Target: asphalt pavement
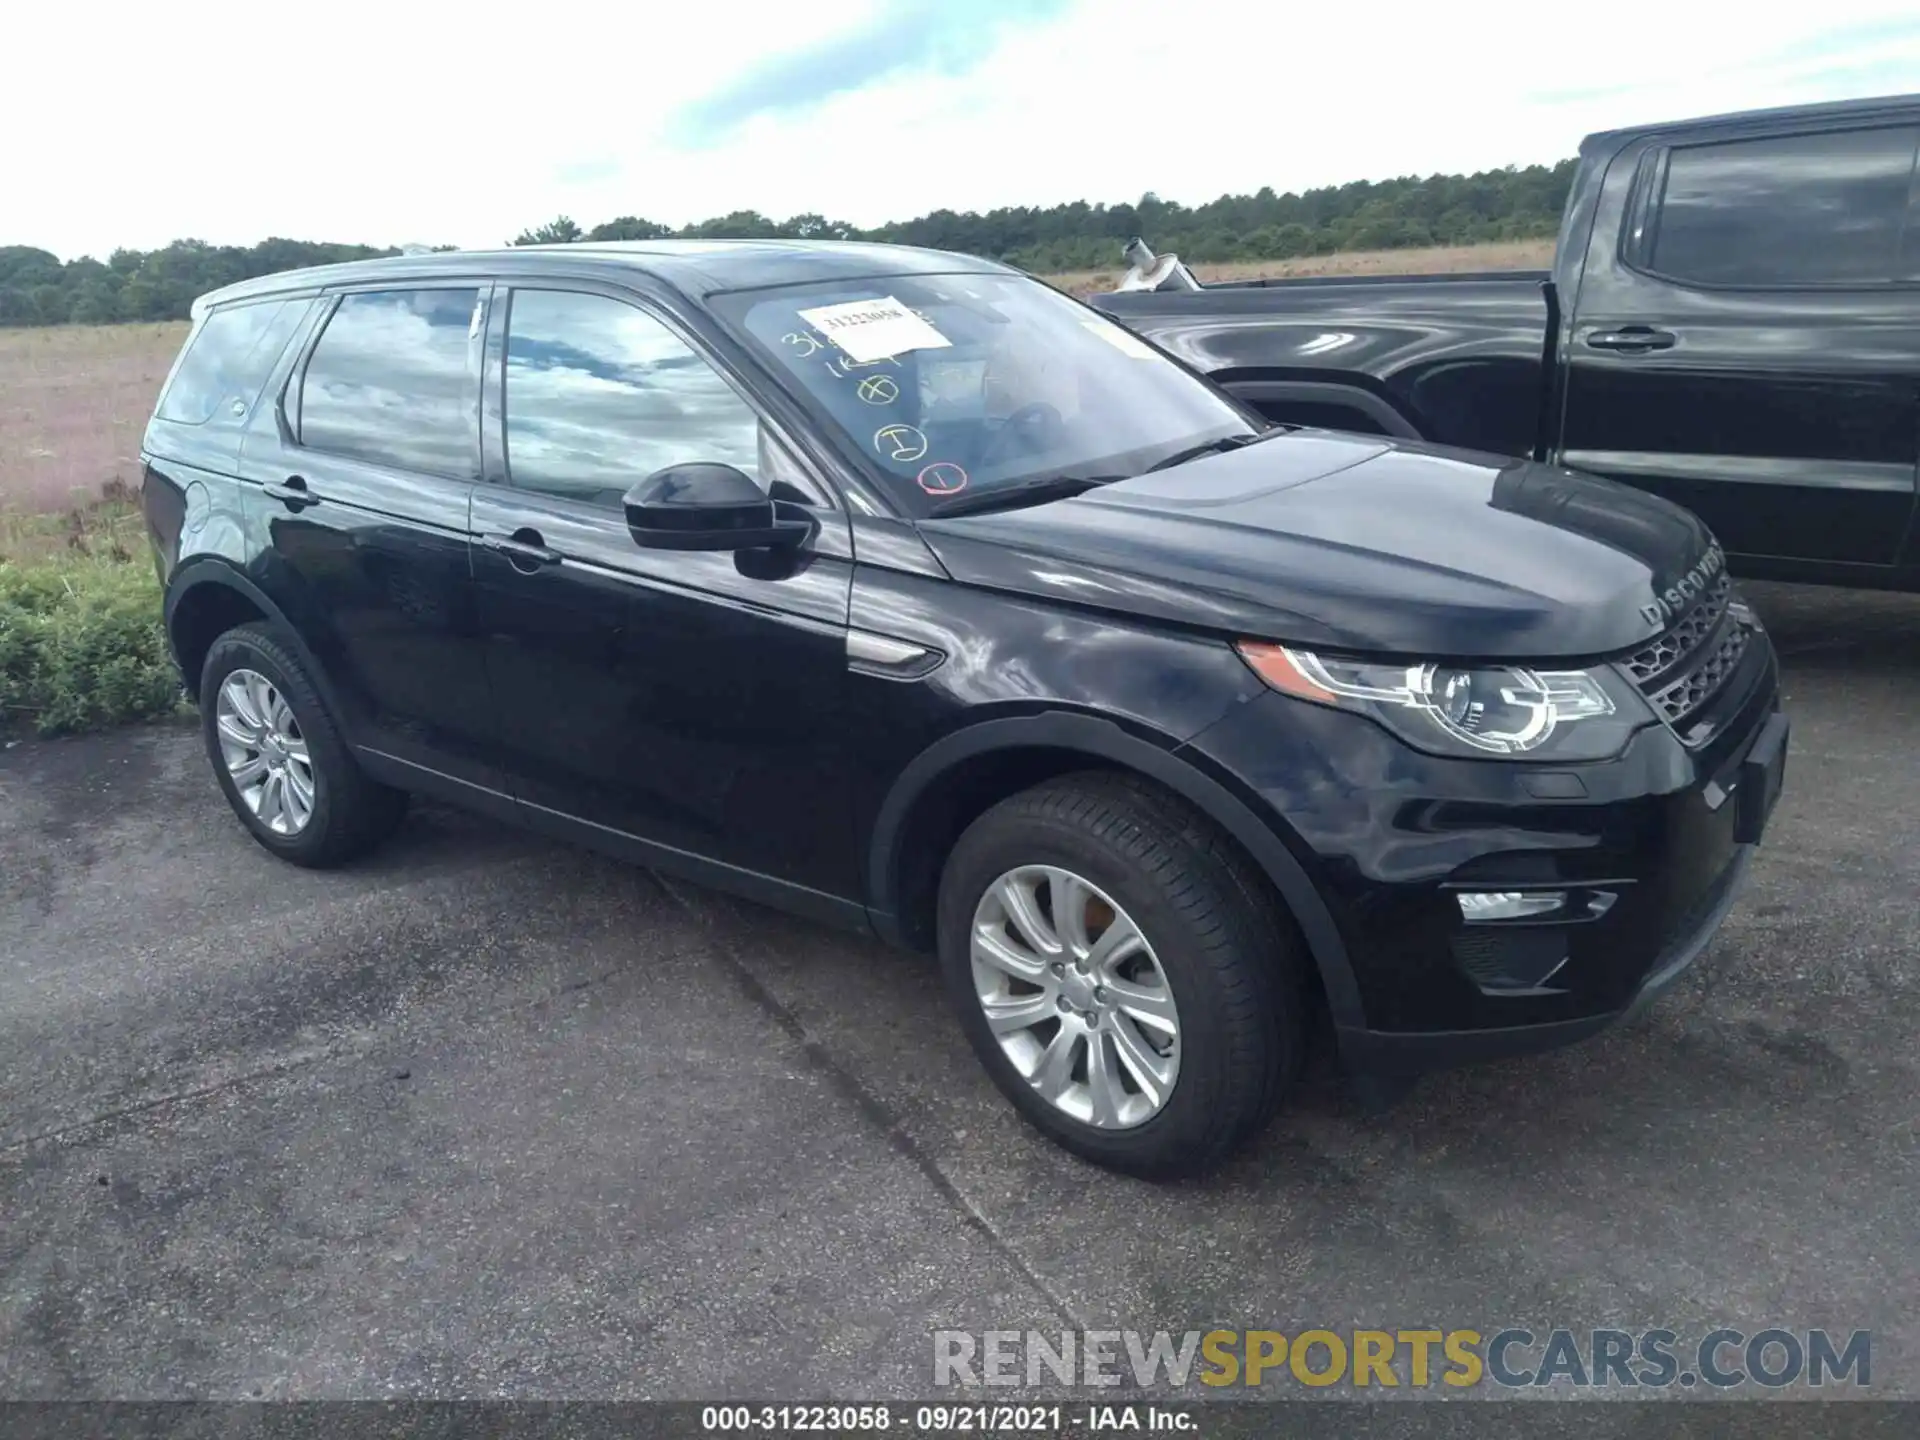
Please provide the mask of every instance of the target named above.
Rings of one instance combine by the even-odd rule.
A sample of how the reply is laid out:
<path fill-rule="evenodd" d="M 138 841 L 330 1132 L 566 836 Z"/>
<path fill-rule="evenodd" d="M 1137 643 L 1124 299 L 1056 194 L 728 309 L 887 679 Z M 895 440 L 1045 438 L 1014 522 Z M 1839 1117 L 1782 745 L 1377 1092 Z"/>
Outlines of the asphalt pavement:
<path fill-rule="evenodd" d="M 1920 598 L 1751 586 L 1785 659 L 1794 737 L 1787 787 L 1749 889 L 1700 965 L 1646 1016 L 1572 1051 L 1429 1078 L 1390 1112 L 1365 1114 L 1333 1078 L 1313 1078 L 1245 1155 L 1209 1180 L 1158 1187 L 1085 1167 L 1024 1128 L 971 1059 L 926 961 L 435 806 L 418 806 L 395 841 L 354 869 L 321 875 L 279 864 L 245 838 L 218 795 L 195 730 L 165 725 L 0 752 L 0 1398 L 515 1396 L 670 1398 L 927 1396 L 934 1330 L 1580 1326 L 1872 1329 L 1874 1393 L 1920 1396 L 1920 1093 L 1914 1057 L 1920 1022 Z"/>

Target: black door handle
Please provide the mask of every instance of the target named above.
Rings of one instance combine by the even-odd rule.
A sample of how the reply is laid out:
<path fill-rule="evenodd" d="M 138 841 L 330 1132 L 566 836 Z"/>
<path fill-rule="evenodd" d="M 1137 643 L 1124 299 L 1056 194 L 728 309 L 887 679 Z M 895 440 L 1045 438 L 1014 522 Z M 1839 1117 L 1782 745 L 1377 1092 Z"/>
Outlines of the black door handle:
<path fill-rule="evenodd" d="M 267 483 L 262 486 L 262 493 L 269 498 L 281 501 L 296 512 L 308 506 L 320 503 L 320 497 L 309 493 L 305 479 L 298 475 L 291 475 L 282 483 Z"/>
<path fill-rule="evenodd" d="M 527 569 L 559 564 L 563 558 L 560 553 L 546 546 L 539 531 L 524 527 L 507 536 L 484 534 L 479 537 L 479 543 L 488 548 L 502 554 L 518 568 Z"/>
<path fill-rule="evenodd" d="M 1677 341 L 1674 333 L 1645 326 L 1627 326 L 1615 331 L 1597 331 L 1589 333 L 1584 342 L 1591 348 L 1631 354 L 1643 353 L 1671 348 Z"/>

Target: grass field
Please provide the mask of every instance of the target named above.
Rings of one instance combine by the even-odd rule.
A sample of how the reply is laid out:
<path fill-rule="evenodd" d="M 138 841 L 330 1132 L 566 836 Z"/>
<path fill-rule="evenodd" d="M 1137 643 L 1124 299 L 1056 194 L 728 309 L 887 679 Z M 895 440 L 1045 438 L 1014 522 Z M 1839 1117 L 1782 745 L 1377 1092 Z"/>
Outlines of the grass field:
<path fill-rule="evenodd" d="M 63 528 L 21 524 L 21 514 L 60 514 L 87 507 L 115 482 L 137 484 L 139 442 L 158 390 L 186 332 L 186 322 L 114 326 L 0 330 L 0 542 L 0 557 L 63 540 Z M 1264 263 L 1195 266 L 1202 279 L 1536 268 L 1551 263 L 1551 240 L 1466 247 L 1365 252 Z M 1052 277 L 1055 283 L 1080 294 L 1112 287 L 1122 272 L 1117 268 Z"/>
<path fill-rule="evenodd" d="M 0 329 L 0 525 L 0 553 L 4 553 L 8 532 L 5 512 L 62 512 L 96 499 L 116 478 L 127 485 L 137 484 L 139 442 L 158 390 L 188 328 L 182 323 L 36 329 Z"/>

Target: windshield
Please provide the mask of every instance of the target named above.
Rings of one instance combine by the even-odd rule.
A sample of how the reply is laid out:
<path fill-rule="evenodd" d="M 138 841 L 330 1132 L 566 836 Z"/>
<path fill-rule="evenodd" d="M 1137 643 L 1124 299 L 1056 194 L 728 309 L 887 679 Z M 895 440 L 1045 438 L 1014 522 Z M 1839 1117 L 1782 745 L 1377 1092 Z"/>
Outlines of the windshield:
<path fill-rule="evenodd" d="M 1132 333 L 1031 279 L 1001 274 L 958 274 L 845 280 L 716 296 L 713 307 L 798 385 L 880 474 L 910 513 L 921 515 L 965 492 L 969 497 L 1056 475 L 1102 480 L 1131 476 L 1185 449 L 1249 432 L 1248 418 L 1215 391 L 1139 341 Z"/>

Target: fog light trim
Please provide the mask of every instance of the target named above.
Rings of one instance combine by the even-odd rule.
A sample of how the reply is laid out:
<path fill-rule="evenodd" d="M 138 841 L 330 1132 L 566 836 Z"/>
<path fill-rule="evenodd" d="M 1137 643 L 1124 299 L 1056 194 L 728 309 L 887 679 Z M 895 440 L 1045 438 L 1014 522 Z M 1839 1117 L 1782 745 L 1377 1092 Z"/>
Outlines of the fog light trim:
<path fill-rule="evenodd" d="M 1454 893 L 1463 922 L 1470 925 L 1561 922 L 1574 923 L 1599 919 L 1611 909 L 1618 896 L 1612 891 L 1584 888 L 1494 891 L 1496 890 L 1459 890 Z"/>
<path fill-rule="evenodd" d="M 1456 897 L 1463 920 L 1469 923 L 1495 923 L 1526 919 L 1537 919 L 1557 913 L 1565 908 L 1568 897 L 1565 891 L 1461 891 Z"/>

